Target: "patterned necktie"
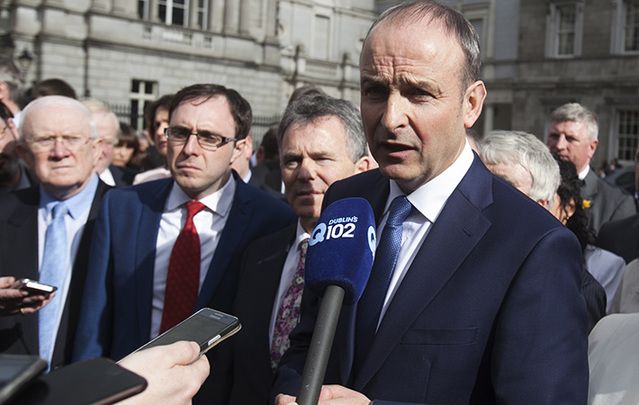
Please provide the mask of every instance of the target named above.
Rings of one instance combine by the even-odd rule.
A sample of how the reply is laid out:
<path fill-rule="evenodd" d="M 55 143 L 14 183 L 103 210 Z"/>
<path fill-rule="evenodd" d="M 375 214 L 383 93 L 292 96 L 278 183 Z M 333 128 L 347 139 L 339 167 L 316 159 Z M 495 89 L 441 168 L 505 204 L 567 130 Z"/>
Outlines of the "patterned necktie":
<path fill-rule="evenodd" d="M 61 313 L 64 307 L 63 299 L 69 256 L 65 220 L 68 210 L 67 206 L 60 201 L 52 208 L 52 220 L 46 229 L 42 264 L 39 278 L 40 282 L 58 287 L 56 295 L 49 304 L 42 308 L 38 313 L 39 348 L 40 356 L 48 362 L 50 368 Z"/>
<path fill-rule="evenodd" d="M 403 223 L 411 212 L 412 206 L 406 196 L 398 196 L 391 203 L 388 216 L 376 252 L 373 267 L 366 287 L 358 306 L 356 326 L 356 364 L 361 365 L 363 360 L 367 355 L 375 335 L 381 312 L 399 254 L 401 247 Z"/>
<path fill-rule="evenodd" d="M 185 319 L 193 313 L 196 305 L 198 292 L 201 262 L 200 245 L 200 240 L 192 218 L 206 207 L 200 201 L 190 201 L 186 203 L 187 215 L 184 227 L 177 238 L 171 253 L 166 283 L 164 305 L 160 329 L 160 333 L 164 332 Z"/>
<path fill-rule="evenodd" d="M 298 264 L 292 280 L 284 295 L 283 299 L 278 309 L 273 334 L 273 338 L 271 346 L 271 365 L 273 370 L 275 370 L 284 352 L 289 348 L 290 344 L 289 335 L 299 322 L 301 301 L 304 284 L 304 265 L 308 244 L 308 239 L 304 239 L 298 246 L 300 253 Z"/>

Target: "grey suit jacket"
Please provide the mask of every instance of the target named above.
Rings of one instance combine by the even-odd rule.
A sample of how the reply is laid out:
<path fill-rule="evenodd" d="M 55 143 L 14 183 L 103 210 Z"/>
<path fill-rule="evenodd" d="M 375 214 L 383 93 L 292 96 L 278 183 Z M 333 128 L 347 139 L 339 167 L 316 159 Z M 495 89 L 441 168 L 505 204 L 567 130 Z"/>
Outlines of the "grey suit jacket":
<path fill-rule="evenodd" d="M 625 269 L 623 277 L 612 302 L 610 312 L 613 313 L 632 313 L 639 312 L 639 257 L 628 264 Z"/>
<path fill-rule="evenodd" d="M 620 189 L 607 183 L 600 178 L 590 169 L 584 181 L 584 185 L 581 190 L 581 197 L 590 202 L 590 207 L 586 209 L 589 220 L 590 227 L 596 235 L 604 223 L 628 217 L 634 215 L 636 211 L 633 199 L 630 195 L 625 193 Z"/>

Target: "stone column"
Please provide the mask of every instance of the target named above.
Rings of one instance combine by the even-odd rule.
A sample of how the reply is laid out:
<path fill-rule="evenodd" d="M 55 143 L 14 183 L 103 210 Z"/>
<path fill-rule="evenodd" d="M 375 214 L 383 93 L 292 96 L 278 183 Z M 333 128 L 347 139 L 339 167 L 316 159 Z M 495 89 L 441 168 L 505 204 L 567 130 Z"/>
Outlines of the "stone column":
<path fill-rule="evenodd" d="M 224 11 L 225 9 L 224 0 L 209 0 L 209 31 L 213 32 L 218 33 L 222 32 L 223 28 L 224 20 Z"/>
<path fill-rule="evenodd" d="M 113 12 L 118 15 L 133 18 L 137 18 L 137 2 L 133 2 L 129 0 L 113 0 Z"/>
<path fill-rule="evenodd" d="M 277 24 L 276 7 L 276 0 L 265 0 L 267 1 L 265 21 L 265 34 L 267 39 L 275 40 L 277 37 L 277 29 L 276 22 Z"/>
<path fill-rule="evenodd" d="M 485 104 L 484 107 L 484 111 L 485 115 L 484 116 L 483 135 L 487 134 L 494 129 L 494 106 L 491 104 Z"/>
<path fill-rule="evenodd" d="M 235 0 L 227 0 L 226 2 L 224 24 L 224 32 L 230 34 L 237 34 L 239 26 L 239 19 L 240 5 L 239 1 Z"/>
<path fill-rule="evenodd" d="M 150 21 L 155 22 L 160 22 L 159 18 L 158 7 L 158 0 L 149 0 L 149 11 Z"/>

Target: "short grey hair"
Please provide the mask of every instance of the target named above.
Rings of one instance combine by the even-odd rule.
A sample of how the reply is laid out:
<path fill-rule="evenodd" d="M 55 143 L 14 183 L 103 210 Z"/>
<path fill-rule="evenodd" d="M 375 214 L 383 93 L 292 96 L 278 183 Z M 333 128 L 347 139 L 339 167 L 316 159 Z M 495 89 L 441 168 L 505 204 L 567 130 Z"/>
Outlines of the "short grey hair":
<path fill-rule="evenodd" d="M 421 0 L 402 3 L 392 7 L 383 12 L 373 23 L 368 32 L 365 41 L 376 26 L 385 21 L 396 24 L 415 23 L 422 23 L 425 18 L 427 23 L 435 21 L 440 22 L 451 35 L 455 36 L 465 56 L 465 63 L 462 71 L 464 88 L 479 79 L 481 71 L 481 61 L 479 36 L 473 26 L 460 12 L 431 0 Z"/>
<path fill-rule="evenodd" d="M 528 196 L 536 201 L 541 200 L 546 200 L 552 203 L 555 194 L 561 182 L 559 167 L 546 145 L 532 134 L 519 131 L 491 131 L 478 144 L 482 161 L 487 164 L 492 165 L 502 164 L 509 165 L 518 165 L 523 168 L 531 175 L 532 186 Z"/>
<path fill-rule="evenodd" d="M 550 119 L 551 123 L 571 122 L 582 123 L 585 125 L 590 139 L 595 141 L 598 137 L 598 119 L 596 114 L 579 103 L 567 103 L 555 109 L 551 114 Z"/>
<path fill-rule="evenodd" d="M 106 119 L 110 121 L 114 132 L 114 140 L 116 140 L 120 133 L 120 124 L 119 120 L 117 116 L 109 105 L 101 100 L 94 98 L 86 98 L 79 101 L 91 112 L 93 123 L 99 118 L 93 118 L 99 115 L 103 115 L 107 117 Z M 96 136 L 100 136 L 99 132 Z M 96 126 L 96 132 L 97 130 L 97 124 Z"/>
<path fill-rule="evenodd" d="M 59 105 L 65 105 L 72 108 L 76 108 L 79 114 L 84 114 L 89 124 L 89 137 L 95 139 L 99 138 L 98 137 L 96 126 L 92 118 L 91 113 L 87 107 L 75 99 L 64 96 L 54 95 L 37 98 L 30 103 L 22 110 L 21 121 L 22 123 L 19 129 L 20 136 L 22 141 L 26 142 L 24 130 L 32 112 L 36 109 Z"/>
<path fill-rule="evenodd" d="M 328 117 L 336 117 L 342 124 L 345 130 L 346 138 L 347 151 L 352 161 L 355 162 L 361 158 L 368 155 L 367 144 L 359 111 L 350 102 L 323 94 L 312 93 L 303 95 L 293 101 L 288 105 L 280 122 L 278 129 L 278 143 L 281 147 L 282 142 L 287 130 L 294 125 L 306 125 L 318 119 Z"/>

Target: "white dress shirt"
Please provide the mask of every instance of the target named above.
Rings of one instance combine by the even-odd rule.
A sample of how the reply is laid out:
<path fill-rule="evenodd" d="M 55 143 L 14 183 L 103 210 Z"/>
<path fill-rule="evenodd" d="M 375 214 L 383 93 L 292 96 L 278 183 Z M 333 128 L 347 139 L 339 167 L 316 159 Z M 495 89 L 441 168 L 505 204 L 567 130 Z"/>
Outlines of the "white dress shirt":
<path fill-rule="evenodd" d="M 414 208 L 410 215 L 403 223 L 402 241 L 398 259 L 390 283 L 380 315 L 378 327 L 393 297 L 411 265 L 431 227 L 441 212 L 446 202 L 467 172 L 475 158 L 467 141 L 460 155 L 451 166 L 407 196 Z M 377 240 L 380 240 L 387 218 L 391 202 L 397 197 L 404 194 L 395 181 L 390 180 L 390 191 L 386 203 L 382 220 L 377 229 Z"/>
<path fill-rule="evenodd" d="M 185 203 L 191 200 L 174 181 L 166 203 L 160 222 L 156 245 L 156 254 L 154 272 L 151 329 L 150 334 L 152 338 L 156 337 L 159 333 L 163 310 L 167 276 L 171 253 L 176 240 L 186 221 L 186 210 Z M 236 187 L 235 179 L 231 175 L 225 185 L 217 191 L 199 200 L 206 208 L 194 216 L 193 222 L 199 236 L 201 249 L 199 291 L 206 276 L 213 257 L 230 212 Z"/>
<path fill-rule="evenodd" d="M 295 239 L 289 250 L 283 267 L 276 299 L 273 305 L 271 318 L 269 326 L 269 342 L 272 342 L 273 338 L 273 333 L 279 308 L 288 288 L 293 280 L 293 277 L 296 271 L 300 256 L 300 252 L 299 248 L 299 244 L 310 237 L 309 233 L 305 231 L 298 219 Z"/>
<path fill-rule="evenodd" d="M 115 180 L 109 168 L 107 167 L 100 173 L 99 174 L 99 178 L 106 184 L 113 187 L 116 185 Z"/>

